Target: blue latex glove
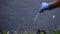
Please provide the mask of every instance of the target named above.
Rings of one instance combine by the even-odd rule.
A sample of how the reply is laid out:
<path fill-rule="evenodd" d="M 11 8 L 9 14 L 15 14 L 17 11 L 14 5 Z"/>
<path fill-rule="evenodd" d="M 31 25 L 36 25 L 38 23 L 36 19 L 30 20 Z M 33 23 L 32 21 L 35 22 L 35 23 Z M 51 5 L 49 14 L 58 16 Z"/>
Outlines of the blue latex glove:
<path fill-rule="evenodd" d="M 39 13 L 42 13 L 46 10 L 51 10 L 51 8 L 49 8 L 48 3 L 44 2 L 43 4 L 42 2 L 40 9 L 39 8 Z"/>

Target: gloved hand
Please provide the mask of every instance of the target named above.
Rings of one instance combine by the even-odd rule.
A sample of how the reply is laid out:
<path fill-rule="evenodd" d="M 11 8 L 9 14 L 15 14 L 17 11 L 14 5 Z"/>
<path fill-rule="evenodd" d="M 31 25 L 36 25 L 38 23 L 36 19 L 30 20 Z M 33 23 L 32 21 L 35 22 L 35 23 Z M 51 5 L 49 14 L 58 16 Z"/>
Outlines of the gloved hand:
<path fill-rule="evenodd" d="M 51 8 L 47 5 L 49 4 L 45 2 L 41 4 L 39 11 L 39 13 L 42 13 L 46 10 L 51 10 Z"/>

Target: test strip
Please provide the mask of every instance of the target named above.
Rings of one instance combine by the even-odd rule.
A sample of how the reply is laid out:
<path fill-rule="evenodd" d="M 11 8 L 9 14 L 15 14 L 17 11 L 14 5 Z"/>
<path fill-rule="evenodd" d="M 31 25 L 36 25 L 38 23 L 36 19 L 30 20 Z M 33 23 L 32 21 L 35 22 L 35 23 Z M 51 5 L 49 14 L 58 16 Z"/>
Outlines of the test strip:
<path fill-rule="evenodd" d="M 36 21 L 39 15 L 39 12 L 38 12 L 34 19 L 34 21 Z"/>

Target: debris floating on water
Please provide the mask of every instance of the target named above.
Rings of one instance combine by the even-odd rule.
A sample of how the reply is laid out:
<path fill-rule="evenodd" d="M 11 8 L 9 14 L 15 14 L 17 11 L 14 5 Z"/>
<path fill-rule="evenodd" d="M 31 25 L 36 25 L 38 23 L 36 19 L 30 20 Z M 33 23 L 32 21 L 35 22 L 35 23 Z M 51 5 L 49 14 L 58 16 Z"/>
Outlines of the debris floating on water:
<path fill-rule="evenodd" d="M 54 14 L 52 18 L 54 19 L 56 16 Z"/>

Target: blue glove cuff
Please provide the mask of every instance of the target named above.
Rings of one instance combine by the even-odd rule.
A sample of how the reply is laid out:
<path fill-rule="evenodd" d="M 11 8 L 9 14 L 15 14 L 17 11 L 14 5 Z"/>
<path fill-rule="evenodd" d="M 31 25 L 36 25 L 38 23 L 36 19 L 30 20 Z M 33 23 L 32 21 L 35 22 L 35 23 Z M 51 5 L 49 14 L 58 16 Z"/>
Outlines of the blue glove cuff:
<path fill-rule="evenodd" d="M 43 2 L 41 6 L 41 9 L 46 10 L 50 10 L 51 9 L 48 4 L 49 3 Z"/>
<path fill-rule="evenodd" d="M 48 4 L 49 3 L 43 2 L 45 3 L 42 3 L 40 8 L 39 11 L 40 13 L 45 11 L 46 10 L 51 10 L 51 9 Z"/>

